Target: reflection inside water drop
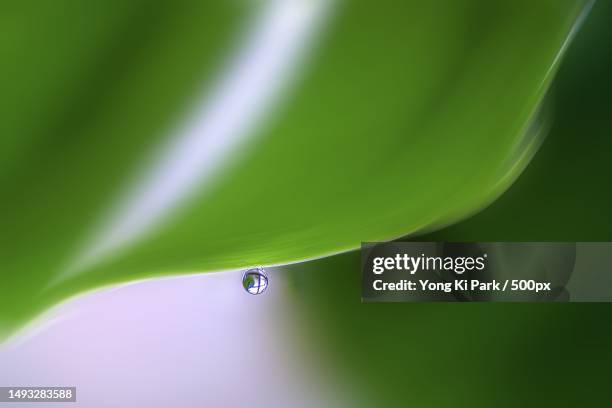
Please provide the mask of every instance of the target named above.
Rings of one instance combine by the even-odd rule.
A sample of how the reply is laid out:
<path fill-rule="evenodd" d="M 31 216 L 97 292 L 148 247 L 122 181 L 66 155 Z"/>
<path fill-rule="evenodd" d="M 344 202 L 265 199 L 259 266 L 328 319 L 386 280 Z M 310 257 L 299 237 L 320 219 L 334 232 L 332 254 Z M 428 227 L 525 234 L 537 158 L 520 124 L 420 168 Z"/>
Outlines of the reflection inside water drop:
<path fill-rule="evenodd" d="M 263 268 L 254 268 L 246 271 L 243 276 L 242 281 L 244 289 L 250 294 L 254 295 L 258 295 L 263 293 L 267 289 L 268 283 L 268 278 Z"/>

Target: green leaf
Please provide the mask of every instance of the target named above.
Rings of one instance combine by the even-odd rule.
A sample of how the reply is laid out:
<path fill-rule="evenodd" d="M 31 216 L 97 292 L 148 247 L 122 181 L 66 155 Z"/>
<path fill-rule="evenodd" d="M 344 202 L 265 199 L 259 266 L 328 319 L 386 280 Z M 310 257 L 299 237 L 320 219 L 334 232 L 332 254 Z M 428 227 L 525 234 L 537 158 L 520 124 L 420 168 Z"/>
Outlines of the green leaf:
<path fill-rule="evenodd" d="M 214 106 L 225 77 L 245 75 L 258 84 L 260 71 L 241 72 L 240 50 L 249 47 L 250 27 L 268 7 L 234 2 L 122 1 L 76 6 L 69 2 L 54 2 L 54 6 L 3 5 L 0 74 L 1 103 L 0 180 L 3 196 L 0 211 L 0 251 L 3 261 L 0 291 L 0 336 L 7 335 L 56 302 L 86 290 L 114 283 L 163 275 L 201 272 L 294 262 L 353 249 L 364 240 L 383 240 L 434 229 L 460 220 L 489 204 L 515 180 L 533 155 L 543 133 L 537 115 L 560 58 L 587 1 L 576 0 L 518 1 L 456 0 L 387 2 L 343 1 L 331 5 L 302 2 L 297 8 L 325 7 L 308 53 L 304 51 L 278 95 L 271 91 L 274 104 L 244 130 L 246 137 L 226 154 L 209 156 L 211 177 L 190 183 L 188 193 L 180 196 L 172 188 L 174 178 L 160 196 L 177 202 L 155 224 L 145 217 L 141 234 L 115 240 L 117 246 L 98 245 L 122 234 L 113 221 L 130 197 L 145 197 L 143 210 L 125 221 L 128 225 L 157 204 L 141 191 L 142 185 L 175 168 L 162 166 L 174 140 L 180 140 L 200 105 Z M 233 90 L 247 99 L 248 88 Z M 272 36 L 278 49 L 282 35 Z"/>

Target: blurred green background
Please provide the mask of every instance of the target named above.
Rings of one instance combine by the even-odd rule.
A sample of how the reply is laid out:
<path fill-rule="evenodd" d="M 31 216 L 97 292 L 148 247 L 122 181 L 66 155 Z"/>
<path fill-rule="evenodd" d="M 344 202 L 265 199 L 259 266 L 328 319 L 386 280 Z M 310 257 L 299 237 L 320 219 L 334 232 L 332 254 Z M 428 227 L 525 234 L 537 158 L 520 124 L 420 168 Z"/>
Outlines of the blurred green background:
<path fill-rule="evenodd" d="M 612 305 L 603 303 L 563 304 L 456 304 L 360 304 L 359 253 L 348 254 L 294 266 L 289 269 L 305 311 L 317 329 L 313 331 L 324 345 L 331 348 L 329 358 L 342 364 L 348 374 L 359 381 L 362 389 L 371 391 L 388 406 L 444 407 L 517 407 L 528 406 L 601 407 L 610 405 L 609 381 L 612 364 L 612 332 L 609 321 Z M 492 205 L 467 220 L 436 232 L 407 239 L 428 241 L 612 241 L 612 162 L 610 158 L 612 149 L 612 1 L 598 1 L 567 54 L 552 89 L 553 120 L 551 131 L 533 160 L 515 184 Z"/>
<path fill-rule="evenodd" d="M 193 200 L 167 225 L 121 253 L 58 283 L 53 281 L 80 248 L 98 217 L 113 203 L 151 148 L 164 139 L 201 95 L 212 90 L 229 56 L 261 2 L 132 1 L 2 4 L 0 160 L 0 255 L 3 259 L 0 292 L 0 340 L 55 303 L 91 288 L 148 277 L 290 262 L 356 248 L 360 240 L 386 239 L 413 232 L 407 239 L 461 241 L 612 241 L 611 140 L 612 1 L 599 0 L 569 50 L 548 95 L 543 121 L 552 125 L 547 138 L 521 175 L 542 135 L 525 131 L 558 67 L 553 62 L 585 1 L 575 0 L 391 2 L 344 1 L 299 85 L 256 132 L 259 140 L 244 147 L 236 164 L 220 176 L 211 191 L 197 191 Z M 303 310 L 305 335 L 353 385 L 385 406 L 607 406 L 612 333 L 607 326 L 608 304 L 360 304 L 359 255 L 353 252 L 286 267 Z M 460 220 L 498 198 L 494 203 L 465 221 L 425 235 L 416 235 Z"/>

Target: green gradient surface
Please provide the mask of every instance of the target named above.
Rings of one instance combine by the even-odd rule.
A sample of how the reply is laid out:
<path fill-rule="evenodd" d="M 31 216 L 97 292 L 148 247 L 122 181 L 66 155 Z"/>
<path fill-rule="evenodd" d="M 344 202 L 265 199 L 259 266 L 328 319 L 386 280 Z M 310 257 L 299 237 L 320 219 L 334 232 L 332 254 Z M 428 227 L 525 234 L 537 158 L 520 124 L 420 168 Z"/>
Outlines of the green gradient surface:
<path fill-rule="evenodd" d="M 62 280 L 56 281 L 105 211 L 113 205 L 139 165 L 181 119 L 200 91 L 217 82 L 227 56 L 237 45 L 243 25 L 256 11 L 236 3 L 164 2 L 114 2 L 92 8 L 58 4 L 48 9 L 13 5 L 4 17 L 9 28 L 0 50 L 4 62 L 0 76 L 5 93 L 2 103 L 2 158 L 0 176 L 3 198 L 0 205 L 0 254 L 4 260 L 0 290 L 0 335 L 6 335 L 46 308 L 71 295 L 103 285 L 148 277 L 292 262 L 354 248 L 363 240 L 382 240 L 432 229 L 458 221 L 490 203 L 512 183 L 529 161 L 542 135 L 531 127 L 557 66 L 563 46 L 586 2 L 577 0 L 531 1 L 442 0 L 430 2 L 340 2 L 296 84 L 256 133 L 209 189 L 198 191 L 167 223 L 119 253 Z"/>
<path fill-rule="evenodd" d="M 479 304 L 361 304 L 360 260 L 357 252 L 295 266 L 287 270 L 295 284 L 294 289 L 308 319 L 309 335 L 318 340 L 331 366 L 342 367 L 349 381 L 354 381 L 364 393 L 371 393 L 381 406 L 458 407 L 543 407 L 564 406 L 599 407 L 609 405 L 609 368 L 612 363 L 612 333 L 607 322 L 612 308 L 611 304 L 497 304 L 493 303 Z M 514 185 L 492 205 L 472 218 L 433 233 L 412 238 L 417 241 L 574 241 L 612 241 L 612 194 L 609 186 L 612 175 L 612 164 L 608 158 L 612 148 L 612 77 L 612 34 L 609 22 L 612 18 L 612 2 L 601 1 L 596 3 L 585 25 L 573 44 L 558 74 L 552 98 L 555 113 L 551 131 L 537 155 Z"/>

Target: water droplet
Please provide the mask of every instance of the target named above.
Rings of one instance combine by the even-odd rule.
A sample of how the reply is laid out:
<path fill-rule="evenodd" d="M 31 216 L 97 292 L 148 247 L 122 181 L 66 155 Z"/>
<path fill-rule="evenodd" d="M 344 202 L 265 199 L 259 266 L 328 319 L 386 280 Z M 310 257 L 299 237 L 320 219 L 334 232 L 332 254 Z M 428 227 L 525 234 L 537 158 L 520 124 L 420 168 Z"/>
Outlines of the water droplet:
<path fill-rule="evenodd" d="M 242 281 L 244 289 L 250 294 L 255 295 L 261 294 L 267 290 L 268 284 L 268 278 L 263 268 L 254 268 L 246 271 L 243 276 Z"/>

